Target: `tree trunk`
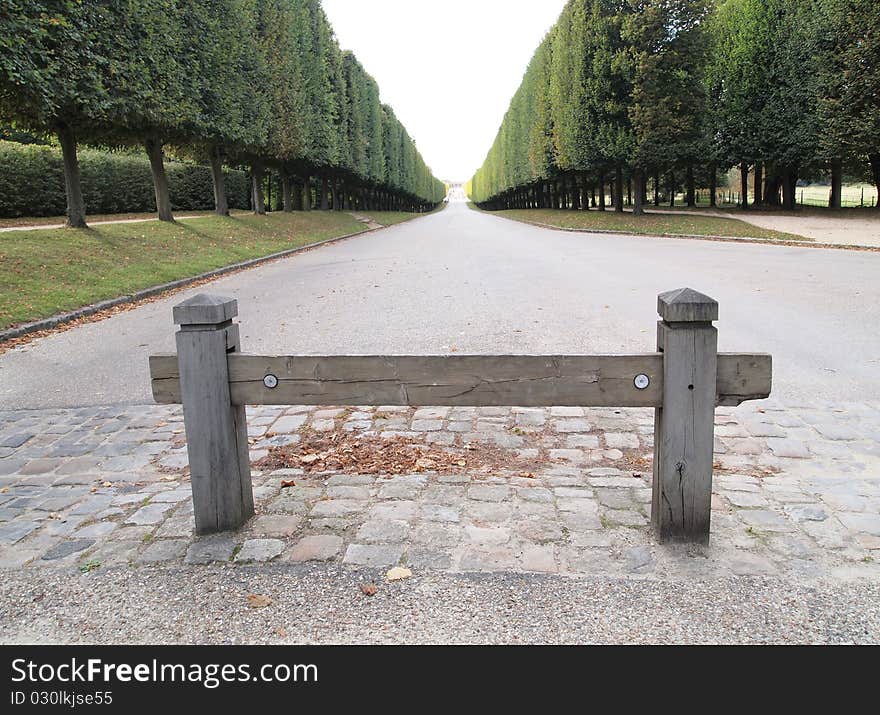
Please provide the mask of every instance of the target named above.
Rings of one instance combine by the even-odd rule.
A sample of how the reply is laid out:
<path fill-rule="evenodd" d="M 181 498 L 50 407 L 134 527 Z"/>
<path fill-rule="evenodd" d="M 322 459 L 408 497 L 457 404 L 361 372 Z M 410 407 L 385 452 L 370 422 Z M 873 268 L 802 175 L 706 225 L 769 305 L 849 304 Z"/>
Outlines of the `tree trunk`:
<path fill-rule="evenodd" d="M 282 190 L 282 207 L 284 212 L 291 212 L 294 210 L 293 205 L 293 194 L 290 176 L 287 173 L 282 166 L 281 178 Z"/>
<path fill-rule="evenodd" d="M 786 168 L 783 174 L 783 208 L 787 210 L 795 210 L 796 204 L 797 168 Z"/>
<path fill-rule="evenodd" d="M 320 190 L 320 209 L 323 211 L 329 210 L 329 199 L 328 180 L 326 177 L 322 177 L 321 181 Z"/>
<path fill-rule="evenodd" d="M 748 163 L 744 161 L 740 164 L 741 178 L 741 200 L 740 204 L 741 208 L 748 209 Z"/>
<path fill-rule="evenodd" d="M 689 207 L 696 207 L 695 194 L 695 182 L 693 168 L 692 164 L 688 164 L 686 168 L 686 205 Z"/>
<path fill-rule="evenodd" d="M 774 173 L 766 176 L 765 186 L 763 194 L 764 201 L 771 206 L 779 206 L 779 192 L 781 183 L 779 176 Z"/>
<path fill-rule="evenodd" d="M 831 188 L 829 200 L 829 208 L 836 209 L 841 209 L 842 200 L 842 163 L 841 159 L 837 158 L 831 160 Z"/>
<path fill-rule="evenodd" d="M 673 209 L 675 206 L 675 191 L 676 185 L 674 172 L 670 171 L 669 174 L 669 206 Z"/>
<path fill-rule="evenodd" d="M 754 197 L 753 201 L 755 206 L 761 205 L 764 201 L 762 192 L 763 176 L 763 166 L 761 162 L 756 162 L 754 169 L 754 179 L 753 183 L 754 191 Z"/>
<path fill-rule="evenodd" d="M 626 182 L 627 188 L 627 205 L 633 205 L 633 184 L 632 177 L 629 177 Z"/>
<path fill-rule="evenodd" d="M 658 208 L 660 204 L 660 177 L 659 172 L 655 172 L 653 179 L 654 186 L 653 187 L 654 190 L 653 195 L 653 205 Z"/>
<path fill-rule="evenodd" d="M 614 194 L 614 210 L 617 212 L 623 212 L 623 170 L 622 166 L 618 164 L 615 169 Z"/>
<path fill-rule="evenodd" d="M 213 146 L 210 151 L 210 162 L 215 203 L 215 214 L 222 216 L 229 216 L 229 209 L 227 196 L 225 188 L 225 181 L 222 168 L 222 149 L 218 146 Z"/>
<path fill-rule="evenodd" d="M 716 198 L 717 186 L 717 167 L 714 162 L 710 164 L 709 173 L 709 183 L 710 205 L 711 208 L 715 208 L 717 204 Z"/>
<path fill-rule="evenodd" d="M 606 198 L 605 194 L 606 188 L 606 177 L 603 171 L 599 173 L 598 198 L 598 207 L 600 211 L 606 211 Z"/>
<path fill-rule="evenodd" d="M 153 136 L 145 140 L 144 145 L 150 162 L 155 194 L 157 211 L 159 220 L 172 222 L 174 219 L 172 213 L 167 178 L 164 166 L 162 143 L 157 137 Z"/>
<path fill-rule="evenodd" d="M 875 208 L 880 209 L 880 153 L 869 154 L 869 161 L 875 186 L 878 192 L 878 197 L 875 203 Z"/>
<path fill-rule="evenodd" d="M 252 200 L 254 213 L 258 215 L 265 215 L 266 211 L 265 200 L 263 190 L 264 170 L 260 164 L 256 162 L 252 164 Z"/>
<path fill-rule="evenodd" d="M 633 206 L 633 213 L 635 216 L 639 216 L 643 215 L 643 200 L 645 192 L 645 177 L 644 172 L 640 169 L 636 169 L 633 174 L 633 177 L 635 185 L 635 200 Z"/>
<path fill-rule="evenodd" d="M 67 124 L 58 124 L 57 132 L 62 149 L 63 156 L 65 187 L 67 202 L 67 226 L 73 228 L 86 228 L 86 210 L 82 192 L 77 152 L 77 144 L 74 132 Z"/>

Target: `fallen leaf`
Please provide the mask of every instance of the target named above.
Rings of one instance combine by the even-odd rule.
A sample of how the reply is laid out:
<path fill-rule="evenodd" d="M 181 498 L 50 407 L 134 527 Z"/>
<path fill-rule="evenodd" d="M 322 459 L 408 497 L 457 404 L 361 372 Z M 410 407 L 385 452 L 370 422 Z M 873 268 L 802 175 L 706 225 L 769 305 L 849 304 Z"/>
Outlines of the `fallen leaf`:
<path fill-rule="evenodd" d="M 266 595 L 256 594 L 248 594 L 247 596 L 248 606 L 254 609 L 263 608 L 272 604 L 272 599 Z"/>
<path fill-rule="evenodd" d="M 319 459 L 319 455 L 315 454 L 309 454 L 300 456 L 299 461 L 305 464 L 311 464 Z"/>
<path fill-rule="evenodd" d="M 523 478 L 534 479 L 535 477 L 534 473 L 530 472 L 524 472 L 519 475 Z"/>
<path fill-rule="evenodd" d="M 367 596 L 371 596 L 375 595 L 378 589 L 376 585 L 372 583 L 361 583 L 360 586 L 360 591 Z"/>
<path fill-rule="evenodd" d="M 280 637 L 287 637 L 288 634 L 285 628 L 281 627 L 279 627 L 275 629 L 275 633 Z"/>
<path fill-rule="evenodd" d="M 431 459 L 425 458 L 420 458 L 416 460 L 415 465 L 417 469 L 433 469 L 437 467 L 436 462 Z"/>
<path fill-rule="evenodd" d="M 282 489 L 296 486 L 296 482 L 292 480 L 283 480 L 281 483 L 281 487 Z"/>
<path fill-rule="evenodd" d="M 394 581 L 406 579 L 412 576 L 411 570 L 403 567 L 394 567 L 387 572 L 386 575 L 387 580 Z"/>
<path fill-rule="evenodd" d="M 114 485 L 110 482 L 108 481 L 104 481 L 102 485 L 103 487 L 108 488 L 112 487 Z"/>

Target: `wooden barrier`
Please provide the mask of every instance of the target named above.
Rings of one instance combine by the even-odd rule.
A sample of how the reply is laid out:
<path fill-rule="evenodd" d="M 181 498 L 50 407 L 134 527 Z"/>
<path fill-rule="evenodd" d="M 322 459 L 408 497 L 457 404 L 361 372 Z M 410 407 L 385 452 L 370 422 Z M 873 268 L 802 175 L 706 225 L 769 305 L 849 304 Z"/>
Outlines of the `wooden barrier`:
<path fill-rule="evenodd" d="M 652 521 L 661 541 L 708 542 L 712 477 L 715 406 L 768 397 L 771 387 L 772 361 L 768 354 L 717 354 L 717 329 L 718 303 L 688 288 L 659 295 L 658 352 L 638 355 L 560 356 L 504 355 L 395 356 L 253 356 L 240 353 L 236 300 L 200 294 L 174 307 L 178 354 L 150 357 L 153 397 L 162 404 L 183 404 L 197 533 L 206 534 L 240 527 L 254 513 L 243 406 L 248 404 L 462 406 L 602 406 L 655 408 L 655 443 Z"/>

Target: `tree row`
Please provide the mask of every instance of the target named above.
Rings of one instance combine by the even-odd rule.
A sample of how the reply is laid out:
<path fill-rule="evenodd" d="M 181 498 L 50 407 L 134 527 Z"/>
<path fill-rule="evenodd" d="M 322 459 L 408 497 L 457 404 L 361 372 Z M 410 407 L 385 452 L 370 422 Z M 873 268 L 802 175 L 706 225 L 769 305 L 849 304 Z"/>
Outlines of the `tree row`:
<path fill-rule="evenodd" d="M 28 131 L 57 135 L 64 157 L 69 226 L 86 225 L 76 154 L 78 142 L 111 147 L 142 147 L 150 159 L 159 219 L 173 220 L 164 160 L 164 151 L 211 165 L 217 214 L 228 214 L 222 166 L 246 167 L 252 179 L 252 206 L 263 214 L 269 173 L 281 183 L 284 209 L 307 208 L 427 210 L 442 200 L 446 188 L 433 175 L 390 106 L 380 103 L 379 88 L 351 52 L 342 52 L 318 0 L 109 0 L 99 3 L 76 0 L 7 0 L 0 29 L 0 119 Z"/>
<path fill-rule="evenodd" d="M 870 0 L 571 0 L 535 52 L 486 159 L 469 184 L 469 196 L 485 208 L 604 208 L 609 195 L 616 210 L 623 211 L 624 195 L 630 193 L 635 213 L 641 213 L 651 184 L 656 204 L 683 186 L 687 205 L 695 205 L 696 187 L 708 188 L 714 206 L 719 172 L 738 166 L 741 176 L 741 204 L 747 206 L 751 179 L 755 203 L 793 208 L 798 179 L 830 179 L 829 206 L 840 208 L 843 176 L 869 178 L 880 188 L 880 12 Z"/>

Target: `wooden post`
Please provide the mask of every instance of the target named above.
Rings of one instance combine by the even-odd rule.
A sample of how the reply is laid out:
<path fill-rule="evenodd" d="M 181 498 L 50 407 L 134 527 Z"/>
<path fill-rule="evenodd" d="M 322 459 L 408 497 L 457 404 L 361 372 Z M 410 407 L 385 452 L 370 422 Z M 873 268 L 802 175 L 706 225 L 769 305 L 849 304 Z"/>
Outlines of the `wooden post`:
<path fill-rule="evenodd" d="M 197 534 L 207 534 L 240 528 L 254 513 L 253 496 L 250 471 L 245 408 L 231 404 L 227 354 L 240 350 L 239 327 L 231 321 L 237 314 L 237 302 L 233 299 L 199 294 L 173 307 L 174 322 L 181 326 L 176 338 L 182 400 Z"/>
<path fill-rule="evenodd" d="M 658 326 L 658 350 L 663 353 L 663 388 L 662 407 L 655 409 L 655 438 L 652 521 L 660 541 L 687 541 L 707 544 L 709 540 L 717 366 L 717 331 L 711 323 L 718 318 L 718 302 L 688 287 L 658 295 L 658 311 L 662 319 Z"/>

